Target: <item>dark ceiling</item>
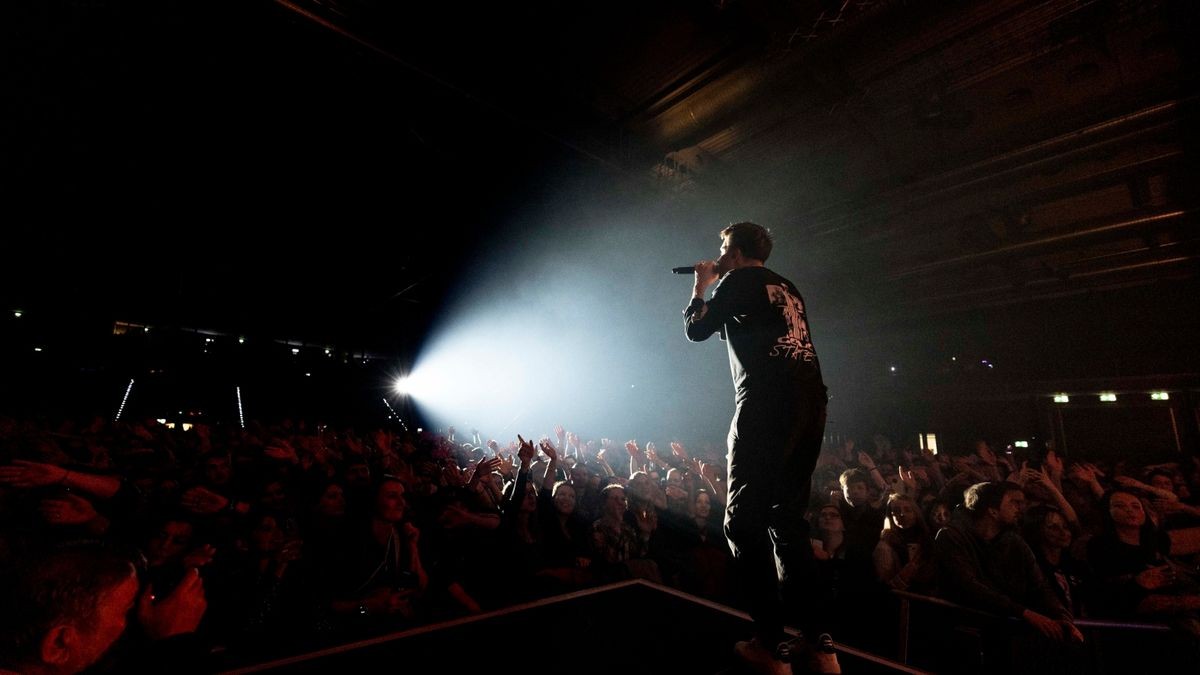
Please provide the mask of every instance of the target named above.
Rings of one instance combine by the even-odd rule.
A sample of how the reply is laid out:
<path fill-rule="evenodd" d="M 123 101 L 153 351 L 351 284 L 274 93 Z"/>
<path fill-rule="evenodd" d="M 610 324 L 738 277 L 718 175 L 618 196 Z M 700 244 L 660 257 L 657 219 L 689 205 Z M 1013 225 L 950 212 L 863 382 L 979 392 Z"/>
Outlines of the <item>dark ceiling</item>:
<path fill-rule="evenodd" d="M 699 0 L 650 2 L 399 3 L 380 0 L 159 2 L 77 1 L 7 3 L 4 153 L 9 200 L 3 298 L 15 306 L 50 306 L 150 322 L 167 321 L 233 331 L 291 332 L 316 339 L 361 338 L 384 321 L 419 336 L 439 308 L 458 260 L 469 257 L 500 215 L 566 168 L 682 204 L 715 200 L 749 205 L 825 265 L 813 288 L 853 289 L 882 324 L 901 316 L 919 319 L 1151 284 L 1170 292 L 1194 288 L 1199 266 L 1196 226 L 1197 4 L 1178 1 L 992 0 L 973 2 Z"/>

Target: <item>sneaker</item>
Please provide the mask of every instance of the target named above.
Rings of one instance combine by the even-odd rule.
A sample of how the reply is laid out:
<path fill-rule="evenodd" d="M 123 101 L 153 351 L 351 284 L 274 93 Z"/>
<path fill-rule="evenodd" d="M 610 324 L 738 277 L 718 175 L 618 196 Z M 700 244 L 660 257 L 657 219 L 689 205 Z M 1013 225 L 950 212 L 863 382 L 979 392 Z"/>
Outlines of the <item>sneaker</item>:
<path fill-rule="evenodd" d="M 809 650 L 807 661 L 808 667 L 811 673 L 832 674 L 841 674 L 841 670 L 833 640 L 830 634 L 824 633 L 817 638 L 817 645 Z"/>
<path fill-rule="evenodd" d="M 775 658 L 786 663 L 790 663 L 795 660 L 799 659 L 806 649 L 806 645 L 804 637 L 801 633 L 794 637 L 778 644 L 775 650 Z"/>
<path fill-rule="evenodd" d="M 776 658 L 758 639 L 754 639 L 737 642 L 734 647 L 735 653 L 747 669 L 751 672 L 763 675 L 790 675 L 792 671 L 788 664 Z"/>

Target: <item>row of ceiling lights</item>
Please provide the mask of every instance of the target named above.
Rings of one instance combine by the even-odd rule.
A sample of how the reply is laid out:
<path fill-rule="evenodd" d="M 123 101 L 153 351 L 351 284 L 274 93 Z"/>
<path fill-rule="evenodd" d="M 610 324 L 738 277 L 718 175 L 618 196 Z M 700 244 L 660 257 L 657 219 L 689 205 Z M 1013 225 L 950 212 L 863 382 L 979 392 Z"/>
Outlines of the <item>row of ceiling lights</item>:
<path fill-rule="evenodd" d="M 1118 399 L 1117 393 L 1113 392 L 1102 392 L 1097 395 L 1100 402 L 1109 403 L 1115 403 Z M 1153 391 L 1148 393 L 1152 401 L 1166 401 L 1170 399 L 1169 393 L 1165 391 Z M 1071 399 L 1070 395 L 1063 393 L 1053 394 L 1053 402 L 1060 404 L 1064 404 L 1069 403 Z"/>

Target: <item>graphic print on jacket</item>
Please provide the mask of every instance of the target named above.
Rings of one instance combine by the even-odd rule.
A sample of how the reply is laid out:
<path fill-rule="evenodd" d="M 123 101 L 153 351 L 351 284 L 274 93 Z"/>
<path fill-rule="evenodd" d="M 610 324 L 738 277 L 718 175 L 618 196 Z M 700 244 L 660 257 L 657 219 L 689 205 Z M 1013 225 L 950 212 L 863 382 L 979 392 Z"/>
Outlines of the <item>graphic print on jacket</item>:
<path fill-rule="evenodd" d="M 787 324 L 787 333 L 779 338 L 769 355 L 773 357 L 782 356 L 811 363 L 816 359 L 815 350 L 812 343 L 807 323 L 803 302 L 799 296 L 790 292 L 786 286 L 768 284 L 766 287 L 768 298 L 772 305 L 780 310 Z"/>

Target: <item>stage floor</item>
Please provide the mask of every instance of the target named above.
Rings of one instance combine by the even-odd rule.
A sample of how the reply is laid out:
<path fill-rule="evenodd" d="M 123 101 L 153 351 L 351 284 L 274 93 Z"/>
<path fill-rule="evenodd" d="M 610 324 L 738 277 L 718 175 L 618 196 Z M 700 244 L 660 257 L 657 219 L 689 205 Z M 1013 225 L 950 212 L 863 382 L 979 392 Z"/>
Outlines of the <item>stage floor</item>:
<path fill-rule="evenodd" d="M 423 627 L 226 672 L 237 673 L 393 673 L 416 668 L 423 672 L 483 674 L 515 671 L 587 674 L 741 673 L 732 651 L 735 642 L 749 637 L 751 622 L 745 613 L 649 582 L 630 581 L 560 596 L 485 614 Z M 914 673 L 921 672 L 839 644 L 839 659 L 844 673 Z"/>

